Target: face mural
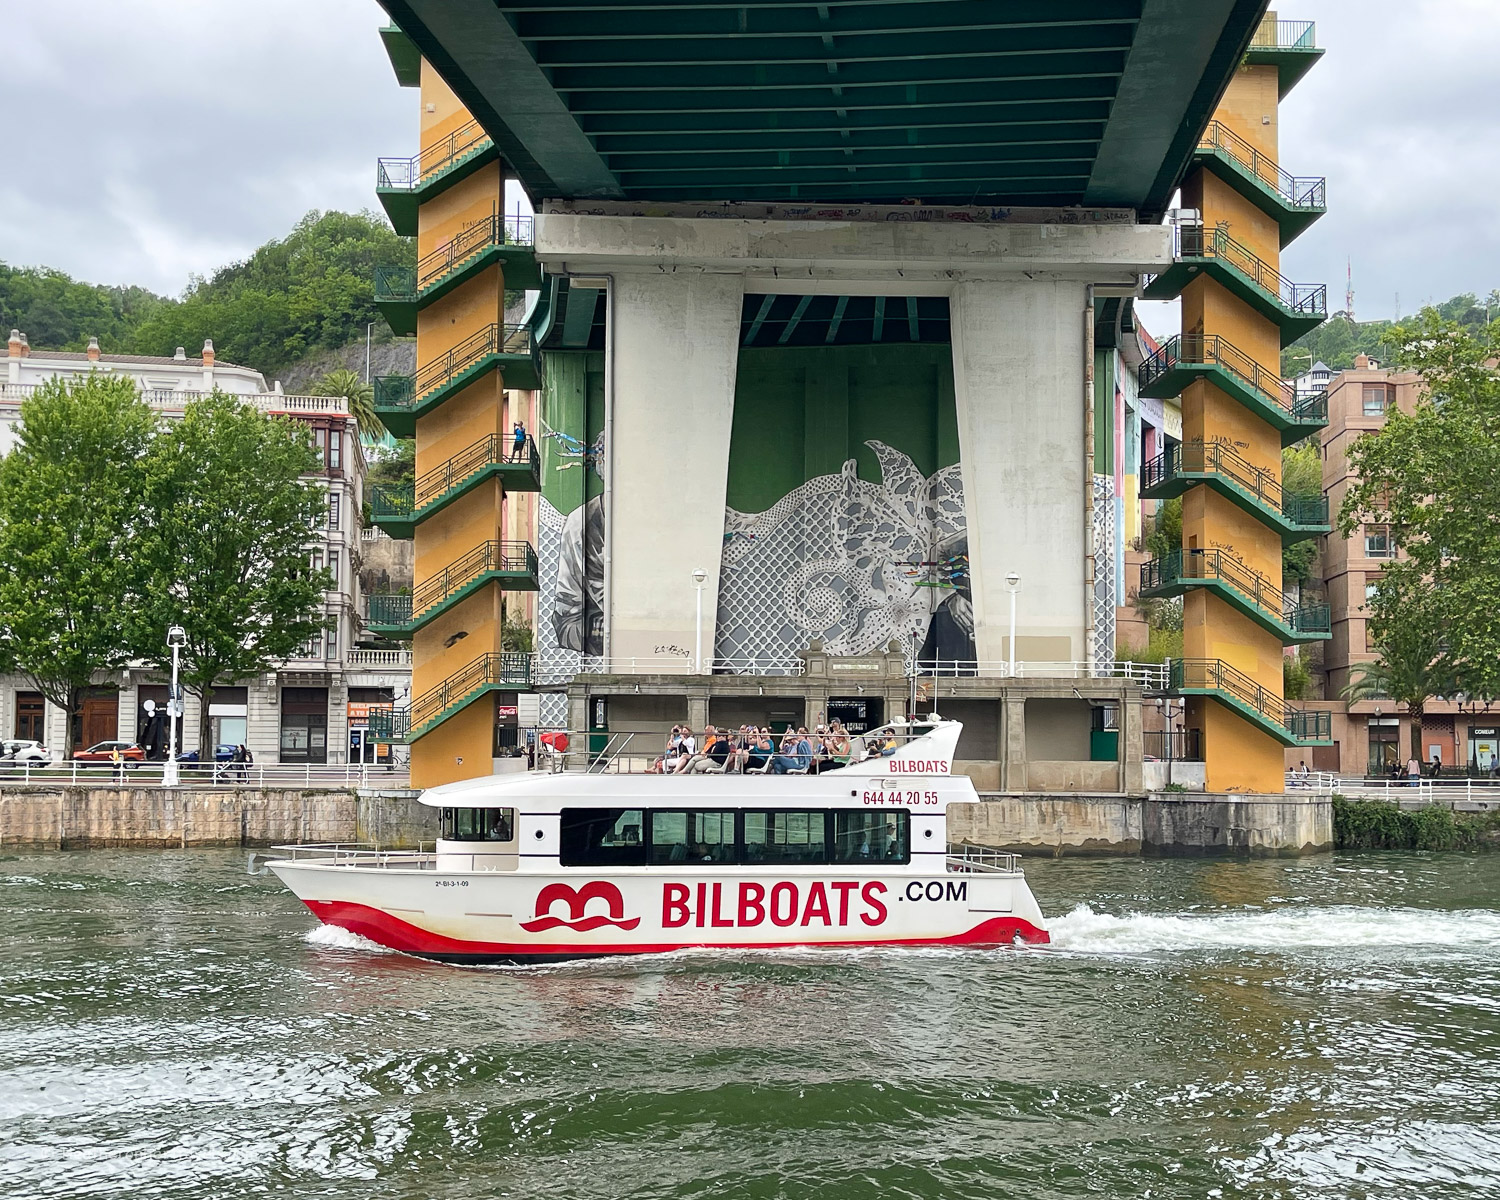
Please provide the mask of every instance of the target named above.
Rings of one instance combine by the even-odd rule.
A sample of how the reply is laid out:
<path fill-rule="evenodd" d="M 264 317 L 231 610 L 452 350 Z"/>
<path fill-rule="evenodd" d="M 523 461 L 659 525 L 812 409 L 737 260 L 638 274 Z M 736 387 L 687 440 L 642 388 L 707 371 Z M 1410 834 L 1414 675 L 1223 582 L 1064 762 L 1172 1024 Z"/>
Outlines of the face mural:
<path fill-rule="evenodd" d="M 961 469 L 953 464 L 925 478 L 909 456 L 878 440 L 865 442 L 879 460 L 881 481 L 861 480 L 851 457 L 839 473 L 812 478 L 757 514 L 726 509 L 715 656 L 767 664 L 791 659 L 815 639 L 833 654 L 856 655 L 883 652 L 891 641 L 918 642 L 920 658 L 968 661 L 975 657 Z"/>

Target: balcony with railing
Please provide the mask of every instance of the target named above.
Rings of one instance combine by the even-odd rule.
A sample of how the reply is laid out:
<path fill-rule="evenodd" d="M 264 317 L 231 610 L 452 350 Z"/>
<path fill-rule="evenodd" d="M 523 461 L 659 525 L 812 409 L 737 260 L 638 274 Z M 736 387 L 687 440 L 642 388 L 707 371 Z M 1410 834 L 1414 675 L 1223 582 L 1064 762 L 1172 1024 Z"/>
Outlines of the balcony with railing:
<path fill-rule="evenodd" d="M 1240 560 L 1218 549 L 1204 550 L 1175 550 L 1161 559 L 1145 562 L 1140 569 L 1140 595 L 1145 598 L 1178 596 L 1193 588 L 1207 588 L 1286 644 L 1296 644 L 1331 638 L 1330 610 L 1327 605 L 1292 605 L 1280 587 Z"/>
<path fill-rule="evenodd" d="M 396 232 L 403 236 L 417 236 L 417 210 L 424 203 L 482 167 L 498 159 L 498 151 L 493 140 L 476 121 L 472 121 L 427 147 L 419 155 L 409 158 L 379 158 L 377 165 L 377 195 Z"/>
<path fill-rule="evenodd" d="M 1279 97 L 1284 97 L 1318 60 L 1324 52 L 1316 43 L 1316 23 L 1308 21 L 1279 20 L 1269 16 L 1264 18 L 1253 36 L 1245 56 L 1246 66 L 1269 65 L 1277 68 Z"/>
<path fill-rule="evenodd" d="M 447 400 L 489 370 L 501 369 L 508 387 L 527 390 L 540 386 L 539 364 L 528 326 L 517 324 L 492 324 L 471 335 L 444 355 L 420 367 L 415 375 L 382 375 L 375 380 L 374 403 L 376 413 L 395 437 L 414 437 L 416 420 Z"/>
<path fill-rule="evenodd" d="M 493 434 L 477 441 L 439 466 L 425 473 L 412 484 L 376 486 L 371 493 L 372 520 L 393 537 L 406 538 L 413 536 L 415 526 L 489 479 L 498 477 L 505 492 L 535 492 L 540 490 L 540 459 L 534 439 L 529 437 L 519 454 L 515 449 L 513 440 Z"/>
<path fill-rule="evenodd" d="M 1330 713 L 1324 711 L 1304 710 L 1288 703 L 1280 696 L 1258 684 L 1254 679 L 1219 659 L 1180 659 L 1170 661 L 1165 695 L 1206 695 L 1218 701 L 1283 744 L 1289 746 L 1332 745 Z"/>
<path fill-rule="evenodd" d="M 1210 276 L 1278 327 L 1283 348 L 1326 321 L 1326 285 L 1296 284 L 1284 278 L 1280 272 L 1233 238 L 1222 227 L 1208 231 L 1201 225 L 1172 225 L 1174 264 L 1148 281 L 1143 293 L 1148 299 L 1169 300 L 1179 297 L 1188 284 L 1202 274 Z"/>
<path fill-rule="evenodd" d="M 414 741 L 486 693 L 499 689 L 530 690 L 533 680 L 533 656 L 528 653 L 486 653 L 466 664 L 439 684 L 415 697 L 409 707 L 371 710 L 368 721 L 371 740 L 382 742 L 405 742 Z"/>
<path fill-rule="evenodd" d="M 1299 395 L 1296 388 L 1220 335 L 1186 334 L 1170 337 L 1137 371 L 1141 394 L 1155 399 L 1176 396 L 1195 379 L 1205 379 L 1277 429 L 1286 446 L 1327 425 L 1327 397 L 1325 391 Z"/>
<path fill-rule="evenodd" d="M 1282 245 L 1286 245 L 1326 211 L 1326 179 L 1319 177 L 1296 177 L 1283 170 L 1278 164 L 1222 122 L 1212 121 L 1200 138 L 1195 153 L 1196 159 L 1249 201 L 1277 219 L 1281 232 Z"/>
<path fill-rule="evenodd" d="M 1141 496 L 1148 499 L 1171 499 L 1200 484 L 1205 484 L 1255 518 L 1279 532 L 1284 542 L 1289 544 L 1332 532 L 1327 496 L 1310 497 L 1285 494 L 1276 474 L 1250 463 L 1226 444 L 1194 441 L 1172 447 L 1142 465 Z"/>
<path fill-rule="evenodd" d="M 516 541 L 488 541 L 479 545 L 415 587 L 411 593 L 369 593 L 366 627 L 372 631 L 398 637 L 410 636 L 438 616 L 491 582 L 499 583 L 508 590 L 535 591 L 539 588 L 537 555 L 529 543 Z"/>
<path fill-rule="evenodd" d="M 502 267 L 506 290 L 540 288 L 540 273 L 532 251 L 534 218 L 527 216 L 503 216 L 494 214 L 467 227 L 447 243 L 423 257 L 415 266 L 376 266 L 374 277 L 374 300 L 395 334 L 405 336 L 416 334 L 417 312 L 496 263 Z"/>

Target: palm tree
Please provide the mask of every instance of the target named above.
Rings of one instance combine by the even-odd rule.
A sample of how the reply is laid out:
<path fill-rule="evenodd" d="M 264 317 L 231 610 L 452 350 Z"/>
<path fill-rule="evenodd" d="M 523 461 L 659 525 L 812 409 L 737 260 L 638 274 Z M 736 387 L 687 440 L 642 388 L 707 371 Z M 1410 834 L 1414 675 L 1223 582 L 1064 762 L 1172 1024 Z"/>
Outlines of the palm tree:
<path fill-rule="evenodd" d="M 350 413 L 354 417 L 361 436 L 367 442 L 377 441 L 384 436 L 385 430 L 375 412 L 373 401 L 374 391 L 371 385 L 363 381 L 359 373 L 345 367 L 327 372 L 312 388 L 312 395 L 343 398 L 348 402 Z"/>
<path fill-rule="evenodd" d="M 1447 664 L 1427 647 L 1412 647 L 1410 653 L 1391 653 L 1386 647 L 1376 646 L 1380 657 L 1375 661 L 1353 665 L 1349 683 L 1341 692 L 1341 697 L 1351 703 L 1368 699 L 1388 699 L 1405 705 L 1411 717 L 1411 755 L 1422 762 L 1422 728 L 1426 700 L 1451 694 L 1454 690 L 1452 674 Z"/>

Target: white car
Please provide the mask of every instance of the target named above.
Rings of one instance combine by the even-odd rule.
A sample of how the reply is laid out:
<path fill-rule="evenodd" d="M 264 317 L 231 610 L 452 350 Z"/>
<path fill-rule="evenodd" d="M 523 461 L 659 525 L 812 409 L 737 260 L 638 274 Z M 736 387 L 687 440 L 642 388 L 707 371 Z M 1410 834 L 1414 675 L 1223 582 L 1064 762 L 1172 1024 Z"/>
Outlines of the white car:
<path fill-rule="evenodd" d="M 13 739 L 0 742 L 0 762 L 20 764 L 25 763 L 50 764 L 52 760 L 51 752 L 39 742 L 34 740 Z"/>

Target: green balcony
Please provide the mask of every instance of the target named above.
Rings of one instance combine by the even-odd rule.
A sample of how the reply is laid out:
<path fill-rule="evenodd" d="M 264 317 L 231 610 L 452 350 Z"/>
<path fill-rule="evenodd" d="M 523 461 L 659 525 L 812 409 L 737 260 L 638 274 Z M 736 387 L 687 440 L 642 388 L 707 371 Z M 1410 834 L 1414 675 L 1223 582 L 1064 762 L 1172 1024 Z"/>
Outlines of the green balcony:
<path fill-rule="evenodd" d="M 421 54 L 413 41 L 395 23 L 379 29 L 379 33 L 399 86 L 416 88 L 420 86 Z"/>
<path fill-rule="evenodd" d="M 1200 484 L 1209 486 L 1253 517 L 1277 531 L 1286 545 L 1331 533 L 1328 499 L 1324 497 L 1285 496 L 1277 476 L 1248 462 L 1229 447 L 1219 443 L 1185 442 L 1144 463 L 1141 476 L 1141 497 L 1148 499 L 1172 499 Z"/>
<path fill-rule="evenodd" d="M 1170 300 L 1178 298 L 1189 284 L 1201 274 L 1212 278 L 1278 327 L 1283 348 L 1326 321 L 1326 285 L 1294 284 L 1221 229 L 1206 232 L 1201 225 L 1174 225 L 1174 262 L 1165 271 L 1151 278 L 1142 292 L 1147 299 Z"/>
<path fill-rule="evenodd" d="M 389 637 L 407 638 L 439 616 L 491 583 L 498 583 L 506 591 L 535 591 L 539 589 L 538 562 L 534 549 L 526 542 L 490 541 L 482 544 L 422 582 L 410 593 L 373 593 L 368 596 L 366 628 Z"/>
<path fill-rule="evenodd" d="M 423 257 L 414 268 L 401 266 L 376 266 L 374 278 L 374 300 L 395 334 L 406 337 L 417 333 L 417 312 L 492 266 L 501 265 L 506 290 L 540 289 L 541 274 L 532 250 L 533 218 L 526 216 L 502 217 L 495 214 L 463 230 L 445 245 Z"/>
<path fill-rule="evenodd" d="M 1247 675 L 1219 659 L 1181 659 L 1170 661 L 1167 683 L 1161 694 L 1171 696 L 1204 695 L 1214 699 L 1285 746 L 1332 745 L 1330 716 L 1328 712 L 1305 710 L 1289 704 L 1280 696 L 1264 688 Z"/>
<path fill-rule="evenodd" d="M 540 459 L 534 439 L 529 437 L 523 450 L 517 455 L 512 440 L 492 433 L 417 479 L 414 484 L 374 487 L 371 498 L 372 521 L 394 538 L 411 538 L 416 526 L 488 479 L 499 478 L 505 492 L 540 492 Z"/>
<path fill-rule="evenodd" d="M 1195 161 L 1213 173 L 1246 199 L 1277 220 L 1283 246 L 1287 245 L 1314 221 L 1326 213 L 1326 179 L 1292 176 L 1223 123 L 1213 120 L 1200 138 L 1195 151 Z"/>
<path fill-rule="evenodd" d="M 1299 397 L 1294 387 L 1219 335 L 1186 334 L 1169 338 L 1137 371 L 1140 393 L 1151 398 L 1167 398 L 1179 395 L 1189 384 L 1200 378 L 1206 380 L 1278 430 L 1284 447 L 1327 425 L 1327 400 L 1325 392 Z"/>
<path fill-rule="evenodd" d="M 540 360 L 526 325 L 496 323 L 476 332 L 444 356 L 420 368 L 416 375 L 394 375 L 377 377 L 374 389 L 374 410 L 394 437 L 414 437 L 417 420 L 446 401 L 488 371 L 500 369 L 507 387 L 530 391 L 540 386 Z"/>
<path fill-rule="evenodd" d="M 1147 598 L 1179 596 L 1194 588 L 1208 589 L 1279 639 L 1284 646 L 1331 638 L 1330 610 L 1327 605 L 1291 606 L 1280 588 L 1239 560 L 1219 550 L 1207 550 L 1176 550 L 1161 559 L 1143 563 L 1140 570 L 1140 595 Z"/>
<path fill-rule="evenodd" d="M 445 138 L 434 143 L 412 158 L 382 158 L 378 159 L 376 193 L 396 233 L 403 236 L 416 236 L 418 229 L 418 209 L 425 203 L 483 167 L 498 160 L 498 148 L 477 121 L 471 121 Z"/>
<path fill-rule="evenodd" d="M 507 652 L 481 655 L 461 668 L 435 687 L 417 696 L 409 707 L 371 710 L 368 720 L 370 741 L 412 743 L 487 693 L 498 690 L 530 690 L 533 684 L 533 655 Z"/>
<path fill-rule="evenodd" d="M 1279 97 L 1284 97 L 1311 68 L 1325 52 L 1316 45 L 1315 23 L 1310 21 L 1283 21 L 1268 17 L 1263 19 L 1252 40 L 1244 59 L 1245 65 L 1271 65 L 1277 68 Z"/>

